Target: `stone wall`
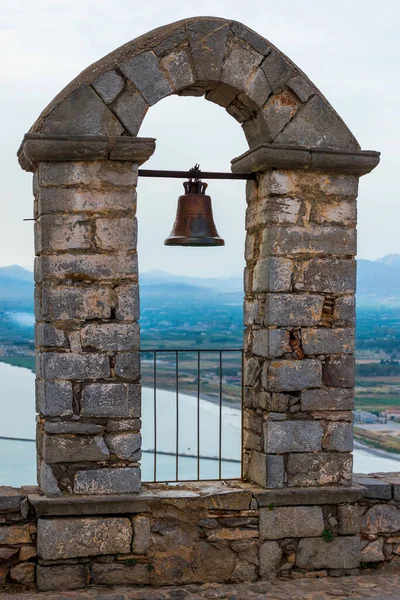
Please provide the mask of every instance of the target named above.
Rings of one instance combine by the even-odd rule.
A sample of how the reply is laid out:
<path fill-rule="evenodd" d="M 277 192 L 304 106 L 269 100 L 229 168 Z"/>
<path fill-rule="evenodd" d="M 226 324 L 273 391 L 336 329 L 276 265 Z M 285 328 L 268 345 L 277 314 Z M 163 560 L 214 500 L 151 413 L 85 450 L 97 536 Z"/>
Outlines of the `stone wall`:
<path fill-rule="evenodd" d="M 96 504 L 90 497 L 77 497 L 72 503 L 70 497 L 48 498 L 37 493 L 37 489 L 15 490 L 3 487 L 0 491 L 0 583 L 9 588 L 37 585 L 42 590 L 62 590 L 82 588 L 88 585 L 177 585 L 195 582 L 239 582 L 283 576 L 301 577 L 307 573 L 321 576 L 358 573 L 360 569 L 398 564 L 400 553 L 400 474 L 375 474 L 374 476 L 356 475 L 351 486 L 269 490 L 238 482 L 169 487 L 146 485 L 138 495 L 98 496 Z"/>

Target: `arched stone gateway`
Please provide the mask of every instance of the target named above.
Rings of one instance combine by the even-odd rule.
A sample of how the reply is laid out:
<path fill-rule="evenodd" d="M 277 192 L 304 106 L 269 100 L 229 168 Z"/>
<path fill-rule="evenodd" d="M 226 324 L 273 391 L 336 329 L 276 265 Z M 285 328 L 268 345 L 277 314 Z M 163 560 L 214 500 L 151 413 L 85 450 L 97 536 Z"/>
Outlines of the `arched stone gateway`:
<path fill-rule="evenodd" d="M 224 107 L 242 126 L 250 149 L 231 163 L 233 172 L 257 172 L 258 178 L 247 185 L 245 308 L 245 384 L 243 454 L 245 478 L 264 487 L 344 485 L 350 482 L 352 439 L 351 420 L 354 380 L 354 323 L 356 198 L 359 176 L 369 172 L 379 163 L 379 153 L 361 151 L 354 136 L 312 82 L 272 44 L 239 22 L 202 16 L 159 28 L 123 46 L 82 72 L 49 104 L 26 135 L 18 153 L 21 167 L 34 173 L 36 233 L 36 316 L 39 483 L 46 496 L 130 493 L 140 491 L 140 425 L 139 314 L 135 219 L 137 170 L 154 152 L 156 140 L 137 137 L 148 108 L 170 94 L 201 96 Z"/>

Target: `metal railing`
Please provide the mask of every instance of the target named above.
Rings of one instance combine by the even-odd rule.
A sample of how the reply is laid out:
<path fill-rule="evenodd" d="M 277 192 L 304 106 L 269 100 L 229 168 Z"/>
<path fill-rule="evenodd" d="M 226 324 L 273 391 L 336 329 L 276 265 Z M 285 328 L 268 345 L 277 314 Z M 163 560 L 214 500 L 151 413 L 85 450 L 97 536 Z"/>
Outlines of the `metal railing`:
<path fill-rule="evenodd" d="M 242 383 L 243 349 L 155 349 L 141 350 L 143 431 L 143 480 L 151 482 L 168 482 L 232 479 L 241 478 L 241 452 L 243 387 Z M 152 477 L 148 476 L 151 469 Z"/>

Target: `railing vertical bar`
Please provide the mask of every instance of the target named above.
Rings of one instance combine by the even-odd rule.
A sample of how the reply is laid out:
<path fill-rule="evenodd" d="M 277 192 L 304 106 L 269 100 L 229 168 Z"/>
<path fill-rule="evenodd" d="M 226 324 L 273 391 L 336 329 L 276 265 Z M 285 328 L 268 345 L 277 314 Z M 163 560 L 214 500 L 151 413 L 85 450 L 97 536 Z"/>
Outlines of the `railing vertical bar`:
<path fill-rule="evenodd" d="M 179 479 L 179 391 L 178 384 L 179 378 L 178 355 L 178 351 L 175 351 L 176 365 L 176 470 L 176 481 L 180 480 Z"/>
<path fill-rule="evenodd" d="M 244 477 L 243 463 L 244 465 L 243 456 L 243 440 L 244 418 L 244 352 L 245 351 L 241 350 L 241 419 L 240 450 L 240 454 L 241 476 L 242 481 Z"/>
<path fill-rule="evenodd" d="M 153 383 L 154 387 L 153 391 L 154 395 L 154 482 L 158 481 L 157 480 L 157 351 L 154 351 L 153 356 Z"/>
<path fill-rule="evenodd" d="M 220 378 L 219 393 L 219 479 L 222 479 L 222 351 L 219 351 L 219 374 Z"/>
<path fill-rule="evenodd" d="M 197 480 L 200 480 L 200 352 L 198 349 L 197 354 Z"/>

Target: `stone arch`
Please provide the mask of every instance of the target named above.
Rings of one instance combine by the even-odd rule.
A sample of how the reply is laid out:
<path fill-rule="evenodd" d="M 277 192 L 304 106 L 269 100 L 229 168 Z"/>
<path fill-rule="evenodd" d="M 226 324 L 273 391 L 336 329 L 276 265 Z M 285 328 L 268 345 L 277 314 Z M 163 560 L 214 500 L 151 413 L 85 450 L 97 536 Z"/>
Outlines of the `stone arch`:
<path fill-rule="evenodd" d="M 55 97 L 33 125 L 29 134 L 104 136 L 112 138 L 123 136 L 137 136 L 148 108 L 170 94 L 201 96 L 224 107 L 242 126 L 250 148 L 262 143 L 323 147 L 352 150 L 360 149 L 356 139 L 325 98 L 301 70 L 271 43 L 239 22 L 219 18 L 198 17 L 180 21 L 154 30 L 122 46 L 86 69 Z"/>

